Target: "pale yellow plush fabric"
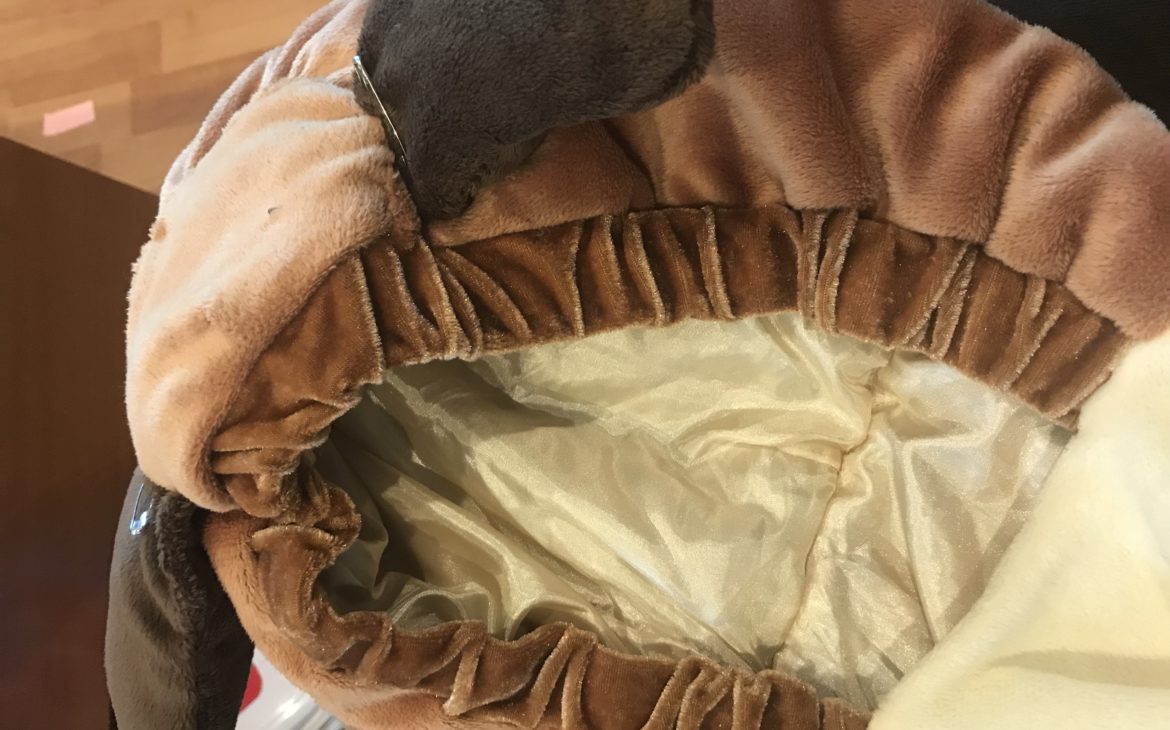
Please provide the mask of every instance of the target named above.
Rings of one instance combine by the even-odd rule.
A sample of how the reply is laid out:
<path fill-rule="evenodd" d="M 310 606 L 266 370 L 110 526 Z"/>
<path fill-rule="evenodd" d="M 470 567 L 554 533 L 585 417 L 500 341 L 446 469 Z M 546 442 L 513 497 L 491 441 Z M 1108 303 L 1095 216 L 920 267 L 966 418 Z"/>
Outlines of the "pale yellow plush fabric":
<path fill-rule="evenodd" d="M 1057 728 L 1165 728 L 1170 717 L 1170 332 L 1134 348 L 1083 411 L 1079 431 L 1055 466 L 1034 512 L 994 576 L 987 592 L 953 633 L 895 689 L 871 722 L 875 730 L 914 728 L 958 730 Z"/>

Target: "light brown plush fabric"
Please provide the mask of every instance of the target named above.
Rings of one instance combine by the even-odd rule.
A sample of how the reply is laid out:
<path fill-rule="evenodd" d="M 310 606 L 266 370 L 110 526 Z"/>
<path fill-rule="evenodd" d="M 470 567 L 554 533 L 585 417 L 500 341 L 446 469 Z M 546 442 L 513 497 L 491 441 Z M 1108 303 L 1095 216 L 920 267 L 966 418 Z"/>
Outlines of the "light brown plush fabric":
<path fill-rule="evenodd" d="M 382 614 L 334 615 L 314 585 L 315 577 L 353 536 L 355 513 L 339 490 L 325 486 L 300 457 L 388 366 L 531 345 L 635 324 L 662 325 L 688 317 L 731 318 L 795 308 L 827 328 L 892 346 L 919 349 L 1026 400 L 1053 418 L 1067 420 L 1105 378 L 1127 339 L 1160 333 L 1170 322 L 1170 257 L 1163 250 L 1170 225 L 1170 135 L 1074 48 L 974 1 L 792 2 L 718 3 L 716 60 L 708 78 L 676 100 L 638 116 L 555 131 L 527 168 L 485 192 L 465 218 L 428 228 L 425 235 L 393 174 L 377 121 L 362 115 L 344 86 L 361 4 L 334 3 L 233 86 L 169 176 L 156 229 L 139 262 L 130 298 L 127 399 L 131 428 L 144 470 L 157 482 L 215 510 L 245 509 L 208 522 L 208 552 L 248 631 L 278 665 L 357 727 L 399 726 L 414 711 L 423 727 L 450 717 L 582 727 L 692 726 L 773 727 L 780 712 L 790 727 L 861 727 L 865 719 L 817 702 L 808 689 L 778 675 L 738 676 L 700 659 L 676 664 L 613 654 L 581 631 L 548 625 L 513 643 L 487 639 L 479 623 L 448 624 L 417 634 L 394 631 Z"/>
<path fill-rule="evenodd" d="M 212 481 L 205 438 L 220 429 L 241 393 L 244 378 L 283 327 L 293 319 L 334 268 L 389 229 L 392 209 L 399 208 L 398 221 L 410 220 L 406 194 L 392 184 L 391 166 L 376 122 L 353 113 L 352 96 L 328 83 L 304 83 L 282 95 L 279 87 L 253 101 L 184 181 L 182 192 L 165 198 L 148 244 L 142 249 L 129 295 L 127 405 L 132 434 L 143 471 L 169 487 Z M 206 507 L 225 509 L 235 505 L 212 491 L 189 495 Z M 366 382 L 381 373 L 382 361 L 374 355 L 361 371 Z"/>
<path fill-rule="evenodd" d="M 839 0 L 835 2 L 749 0 L 716 3 L 716 54 L 707 78 L 681 96 L 648 112 L 555 136 L 525 171 L 486 191 L 464 218 L 431 228 L 435 243 L 451 244 L 598 215 L 664 205 L 753 207 L 783 202 L 797 209 L 859 208 L 869 216 L 916 232 L 983 243 L 991 255 L 1022 272 L 1065 283 L 1076 296 L 1134 337 L 1149 337 L 1170 327 L 1170 261 L 1165 254 L 1170 226 L 1170 135 L 1148 109 L 1127 101 L 1119 88 L 1085 53 L 1041 28 L 1028 27 L 978 0 Z"/>

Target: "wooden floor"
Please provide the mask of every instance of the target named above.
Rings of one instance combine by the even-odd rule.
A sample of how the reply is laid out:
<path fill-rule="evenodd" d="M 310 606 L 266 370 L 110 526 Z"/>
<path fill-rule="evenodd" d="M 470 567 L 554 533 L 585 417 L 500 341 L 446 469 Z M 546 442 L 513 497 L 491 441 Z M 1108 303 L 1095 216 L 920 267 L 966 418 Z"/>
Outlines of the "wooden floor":
<path fill-rule="evenodd" d="M 168 166 L 192 135 L 215 99 L 249 61 L 286 38 L 291 30 L 326 0 L 0 0 L 0 135 L 148 191 L 157 191 Z M 56 136 L 43 136 L 44 114 L 93 100 L 96 115 L 94 123 Z"/>

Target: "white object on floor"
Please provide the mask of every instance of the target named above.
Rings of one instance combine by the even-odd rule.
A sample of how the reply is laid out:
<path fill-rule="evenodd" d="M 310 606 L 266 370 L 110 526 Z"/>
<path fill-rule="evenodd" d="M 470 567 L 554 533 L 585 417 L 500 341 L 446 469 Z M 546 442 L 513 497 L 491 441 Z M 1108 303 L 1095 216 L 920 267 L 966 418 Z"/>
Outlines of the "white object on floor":
<path fill-rule="evenodd" d="M 256 652 L 253 659 L 252 670 L 249 686 L 236 726 L 236 730 L 344 730 L 344 726 L 317 705 L 310 696 L 292 684 L 272 666 L 260 652 Z"/>

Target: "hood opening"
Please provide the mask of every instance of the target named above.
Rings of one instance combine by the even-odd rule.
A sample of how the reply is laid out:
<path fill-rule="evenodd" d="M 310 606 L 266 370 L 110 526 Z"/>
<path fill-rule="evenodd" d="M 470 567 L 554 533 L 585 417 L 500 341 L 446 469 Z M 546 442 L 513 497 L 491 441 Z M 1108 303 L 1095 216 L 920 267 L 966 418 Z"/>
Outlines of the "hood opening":
<path fill-rule="evenodd" d="M 358 406 L 340 419 L 314 457 L 323 477 L 346 490 L 361 516 L 360 537 L 321 578 L 336 611 L 387 611 L 398 627 L 418 629 L 449 621 L 479 620 L 496 638 L 513 640 L 539 625 L 563 621 L 596 633 L 608 648 L 680 660 L 692 652 L 747 671 L 774 669 L 794 673 L 825 693 L 871 709 L 971 608 L 1018 529 L 1070 433 L 1011 397 L 916 353 L 898 352 L 823 331 L 792 313 L 734 322 L 690 322 L 666 329 L 632 329 L 467 362 L 443 362 L 392 369 Z"/>

